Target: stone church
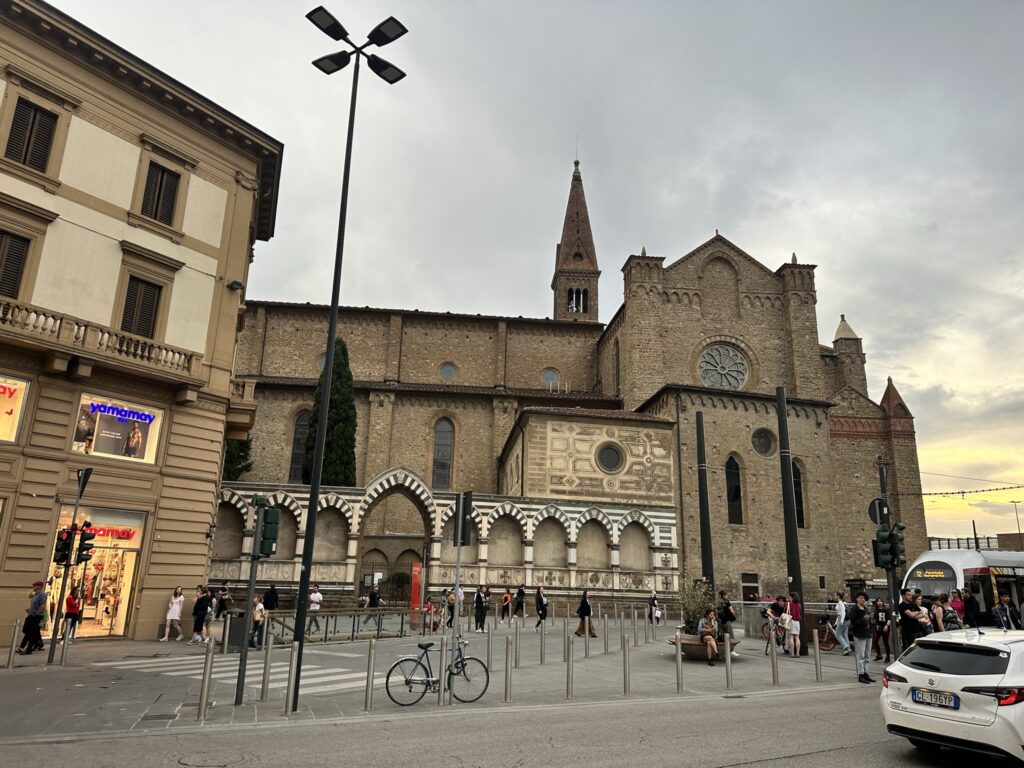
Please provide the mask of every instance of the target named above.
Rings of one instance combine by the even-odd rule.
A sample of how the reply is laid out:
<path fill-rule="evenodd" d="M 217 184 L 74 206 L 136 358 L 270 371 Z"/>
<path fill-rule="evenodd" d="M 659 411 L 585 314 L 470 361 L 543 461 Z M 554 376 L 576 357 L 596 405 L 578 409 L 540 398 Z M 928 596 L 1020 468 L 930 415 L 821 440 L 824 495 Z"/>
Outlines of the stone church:
<path fill-rule="evenodd" d="M 431 586 L 452 582 L 452 507 L 457 489 L 475 491 L 474 530 L 462 556 L 468 584 L 545 586 L 557 593 L 589 587 L 598 592 L 674 590 L 683 578 L 701 577 L 694 415 L 705 417 L 715 582 L 739 594 L 778 592 L 787 586 L 774 388 L 786 386 L 804 583 L 808 599 L 818 599 L 848 578 L 884 578 L 871 563 L 869 503 L 878 493 L 877 456 L 888 462 L 894 514 L 907 524 L 910 557 L 925 548 L 925 523 L 912 415 L 891 381 L 877 403 L 868 393 L 862 341 L 843 317 L 830 346 L 819 343 L 814 265 L 789 261 L 772 270 L 719 234 L 678 259 L 640 253 L 624 259 L 622 303 L 607 325 L 598 322 L 600 264 L 577 160 L 553 267 L 553 318 L 506 317 L 377 308 L 341 308 L 338 333 L 348 345 L 356 392 L 358 488 L 324 488 L 317 513 L 313 579 L 343 592 L 422 567 Z M 224 483 L 213 544 L 211 578 L 239 578 L 252 543 L 251 494 L 264 492 L 283 511 L 278 555 L 260 563 L 260 579 L 297 582 L 309 490 L 300 481 L 314 388 L 323 363 L 329 307 L 323 305 L 250 300 L 242 314 L 235 368 L 238 395 L 255 409 L 252 470 L 239 482 Z"/>

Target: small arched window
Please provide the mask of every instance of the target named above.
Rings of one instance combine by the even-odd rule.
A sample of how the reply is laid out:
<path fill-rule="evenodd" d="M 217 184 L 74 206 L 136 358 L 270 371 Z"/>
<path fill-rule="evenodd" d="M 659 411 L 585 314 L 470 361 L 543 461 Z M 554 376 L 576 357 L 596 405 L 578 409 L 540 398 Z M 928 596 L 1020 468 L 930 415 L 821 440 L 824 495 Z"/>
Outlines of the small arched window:
<path fill-rule="evenodd" d="M 725 465 L 725 469 L 728 515 L 728 523 L 740 525 L 743 523 L 742 491 L 740 466 L 735 457 L 730 456 Z"/>
<path fill-rule="evenodd" d="M 303 468 L 306 451 L 306 440 L 310 426 L 311 412 L 304 410 L 297 415 L 294 422 L 289 471 L 289 483 L 296 484 L 303 482 Z"/>
<path fill-rule="evenodd" d="M 792 467 L 794 487 L 797 527 L 802 529 L 806 527 L 805 522 L 804 497 L 804 492 L 802 472 L 798 464 L 793 462 Z"/>
<path fill-rule="evenodd" d="M 434 440 L 432 470 L 432 485 L 435 490 L 449 490 L 451 486 L 451 477 L 454 431 L 453 423 L 448 418 L 442 418 L 437 421 L 434 427 Z"/>

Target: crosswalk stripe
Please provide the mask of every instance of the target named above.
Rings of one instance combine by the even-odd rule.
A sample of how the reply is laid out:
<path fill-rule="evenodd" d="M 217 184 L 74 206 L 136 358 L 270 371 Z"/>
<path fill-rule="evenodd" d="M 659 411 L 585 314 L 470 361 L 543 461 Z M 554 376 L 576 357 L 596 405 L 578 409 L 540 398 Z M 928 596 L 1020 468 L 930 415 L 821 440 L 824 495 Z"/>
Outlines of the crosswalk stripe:
<path fill-rule="evenodd" d="M 202 668 L 198 669 L 190 669 L 182 671 L 175 671 L 163 672 L 162 674 L 169 676 L 187 676 L 199 674 L 201 677 Z M 317 668 L 316 664 L 303 667 L 307 669 L 313 669 Z M 275 665 L 278 666 L 287 666 L 287 662 Z M 254 667 L 251 669 L 262 669 L 261 665 L 258 667 Z M 247 672 L 250 670 L 247 666 Z M 226 674 L 234 674 L 229 672 Z M 273 663 L 272 668 L 275 666 Z M 219 672 L 221 670 L 215 670 Z"/>
<path fill-rule="evenodd" d="M 195 657 L 193 658 L 155 660 L 143 662 L 128 662 L 121 664 L 107 665 L 117 669 L 146 671 L 151 670 L 197 667 L 201 668 L 204 664 L 204 657 Z M 214 666 L 226 666 L 237 663 L 237 659 L 226 659 L 214 662 Z"/>
<path fill-rule="evenodd" d="M 356 680 L 335 684 L 320 686 L 316 686 L 302 689 L 302 693 L 309 694 L 325 693 L 351 689 L 360 688 L 365 686 L 365 680 Z M 374 685 L 376 687 L 382 685 L 384 681 L 384 675 L 378 675 L 375 680 Z"/>
<path fill-rule="evenodd" d="M 237 677 L 238 669 L 212 674 L 211 677 L 215 679 L 232 678 Z M 276 671 L 280 672 L 282 671 L 286 673 L 288 668 L 288 663 L 271 664 L 271 675 Z M 246 676 L 261 675 L 263 671 L 262 666 L 258 667 L 247 666 L 246 672 Z M 201 669 L 197 677 L 202 677 Z"/>
<path fill-rule="evenodd" d="M 328 682 L 332 680 L 342 680 L 356 678 L 360 678 L 365 679 L 365 673 L 359 672 L 352 673 L 332 674 L 337 670 L 322 669 L 312 675 L 307 675 L 306 671 L 308 667 L 303 666 L 302 682 L 319 683 Z M 283 687 L 287 685 L 287 681 L 271 683 L 268 687 L 273 688 Z M 305 691 L 305 687 L 301 690 Z"/>

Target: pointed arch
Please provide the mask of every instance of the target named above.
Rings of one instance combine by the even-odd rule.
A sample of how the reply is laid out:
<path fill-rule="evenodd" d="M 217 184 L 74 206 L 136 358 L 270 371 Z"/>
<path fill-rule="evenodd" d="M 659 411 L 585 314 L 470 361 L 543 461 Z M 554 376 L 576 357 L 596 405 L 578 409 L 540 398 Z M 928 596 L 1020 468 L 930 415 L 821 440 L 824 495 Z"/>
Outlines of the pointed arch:
<path fill-rule="evenodd" d="M 439 523 L 434 535 L 441 535 L 445 525 L 453 516 L 455 512 L 455 503 L 454 501 L 442 511 L 439 516 Z M 485 520 L 479 509 L 474 505 L 471 510 L 471 517 L 474 521 L 476 525 L 478 535 L 483 535 L 482 532 L 485 524 Z"/>
<path fill-rule="evenodd" d="M 576 541 L 579 529 L 590 520 L 596 520 L 603 525 L 607 533 L 612 544 L 618 544 L 618 532 L 605 512 L 595 507 L 591 507 L 579 514 L 576 520 L 576 524 L 571 532 L 571 541 Z"/>
<path fill-rule="evenodd" d="M 220 495 L 220 499 L 221 503 L 231 506 L 238 510 L 242 516 L 245 522 L 245 526 L 247 530 L 252 530 L 255 525 L 255 514 L 248 504 L 240 494 L 232 489 L 228 488 L 222 488 Z"/>
<path fill-rule="evenodd" d="M 532 540 L 537 525 L 544 520 L 550 517 L 557 519 L 563 526 L 569 539 L 574 541 L 575 533 L 575 529 L 568 515 L 560 508 L 554 505 L 547 505 L 533 516 L 527 529 L 526 535 L 528 540 Z"/>
<path fill-rule="evenodd" d="M 291 511 L 295 518 L 296 522 L 302 524 L 304 515 L 302 506 L 290 495 L 283 491 L 278 491 L 268 497 L 269 505 Z"/>
<path fill-rule="evenodd" d="M 317 509 L 318 513 L 327 509 L 335 509 L 341 513 L 346 519 L 351 527 L 353 521 L 354 513 L 350 504 L 343 498 L 332 492 L 324 496 L 321 496 L 318 502 Z"/>
<path fill-rule="evenodd" d="M 619 521 L 615 531 L 615 539 L 617 541 L 625 527 L 634 522 L 638 523 L 646 529 L 650 537 L 652 546 L 656 540 L 656 534 L 654 525 L 648 517 L 638 510 L 633 509 L 624 514 Z"/>
<path fill-rule="evenodd" d="M 436 508 L 433 496 L 428 486 L 415 472 L 402 468 L 394 468 L 381 473 L 367 484 L 367 488 L 359 504 L 360 514 L 363 513 L 385 494 L 395 488 L 402 488 L 421 502 L 429 515 L 433 517 L 436 512 Z"/>
<path fill-rule="evenodd" d="M 503 516 L 510 516 L 520 523 L 525 537 L 529 539 L 532 531 L 526 518 L 521 509 L 510 502 L 505 502 L 493 508 L 487 517 L 485 531 L 483 535 L 487 535 L 494 521 Z"/>

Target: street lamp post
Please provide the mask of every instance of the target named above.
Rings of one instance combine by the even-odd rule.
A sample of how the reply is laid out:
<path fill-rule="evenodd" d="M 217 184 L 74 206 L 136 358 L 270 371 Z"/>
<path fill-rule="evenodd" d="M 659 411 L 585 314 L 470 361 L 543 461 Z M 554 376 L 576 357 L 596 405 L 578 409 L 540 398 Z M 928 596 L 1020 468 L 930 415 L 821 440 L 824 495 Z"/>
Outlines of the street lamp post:
<path fill-rule="evenodd" d="M 306 596 L 310 585 L 312 559 L 325 444 L 340 294 L 340 285 L 344 246 L 355 113 L 361 57 L 367 56 L 369 68 L 388 84 L 394 84 L 406 76 L 404 72 L 376 55 L 365 53 L 364 49 L 371 45 L 384 46 L 404 35 L 408 30 L 396 18 L 390 17 L 379 24 L 369 33 L 367 42 L 360 46 L 354 44 L 345 28 L 322 5 L 305 15 L 309 20 L 332 39 L 346 42 L 351 48 L 313 60 L 314 66 L 329 75 L 341 70 L 355 57 L 346 145 L 333 277 L 329 324 L 317 425 L 308 505 L 293 639 L 298 645 L 293 698 L 290 704 L 291 711 L 296 711 L 298 704 L 307 608 Z"/>

